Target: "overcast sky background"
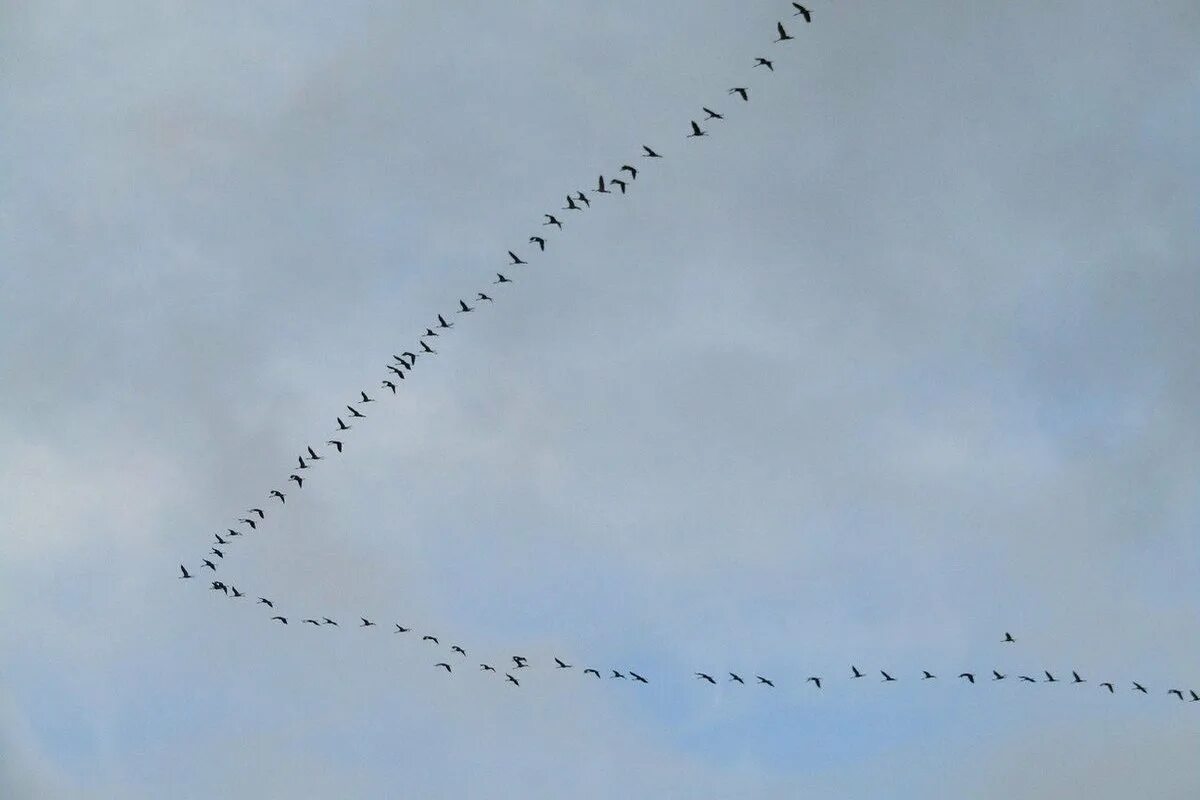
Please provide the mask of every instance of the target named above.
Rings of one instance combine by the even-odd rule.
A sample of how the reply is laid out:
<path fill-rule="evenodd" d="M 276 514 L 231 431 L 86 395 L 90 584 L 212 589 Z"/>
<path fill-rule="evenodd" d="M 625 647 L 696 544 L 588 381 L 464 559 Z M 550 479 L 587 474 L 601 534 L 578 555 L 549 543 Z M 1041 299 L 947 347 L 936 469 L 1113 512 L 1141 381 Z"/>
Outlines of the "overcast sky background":
<path fill-rule="evenodd" d="M 796 42 L 771 44 L 787 2 L 534 0 L 518 3 L 80 3 L 0 3 L 0 798 L 749 797 L 1193 798 L 1200 795 L 1200 704 L 1179 704 L 1166 689 L 1200 689 L 1200 365 L 1200 6 L 1194 2 L 812 3 L 814 23 L 790 25 Z M 197 565 L 213 535 L 257 504 L 271 512 L 262 531 L 230 548 L 221 576 L 294 618 L 284 629 L 255 607 L 175 579 L 178 562 Z M 485 289 L 497 298 L 444 336 L 394 399 L 382 395 L 383 364 L 458 300 Z M 599 197 L 537 256 L 526 243 L 546 213 L 627 161 L 645 169 L 625 197 Z M 361 388 L 379 400 L 282 509 L 268 499 L 306 444 L 320 445 Z M 953 674 L 1080 670 L 1088 685 L 962 684 Z M 519 690 L 473 670 L 515 652 L 535 660 Z M 770 675 L 779 688 L 700 684 L 696 670 Z M 650 686 L 583 680 L 583 665 L 642 671 Z M 703 104 L 728 113 L 702 140 L 682 138 Z M 452 676 L 431 668 L 454 642 L 472 654 Z M 339 630 L 293 624 L 310 614 L 342 619 Z M 750 67 L 757 54 L 777 58 L 775 74 Z M 552 654 L 577 665 L 570 674 L 545 668 Z M 367 632 L 348 625 L 362 614 L 381 623 Z M 532 263 L 506 270 L 510 247 Z M 643 142 L 667 158 L 638 159 Z M 850 663 L 873 672 L 850 684 Z M 748 105 L 725 93 L 749 85 Z M 491 288 L 496 269 L 516 282 Z"/>

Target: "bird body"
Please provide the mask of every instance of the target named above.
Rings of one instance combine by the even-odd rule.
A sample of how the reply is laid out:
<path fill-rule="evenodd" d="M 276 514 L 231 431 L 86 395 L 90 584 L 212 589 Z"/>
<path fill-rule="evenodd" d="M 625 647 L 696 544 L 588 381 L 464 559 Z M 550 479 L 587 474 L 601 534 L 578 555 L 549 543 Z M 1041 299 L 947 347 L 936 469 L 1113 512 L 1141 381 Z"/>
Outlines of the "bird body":
<path fill-rule="evenodd" d="M 662 156 L 651 148 L 647 146 L 643 145 L 643 157 L 654 158 L 661 158 Z"/>
<path fill-rule="evenodd" d="M 748 87 L 735 87 L 730 89 L 728 93 L 731 95 L 736 94 L 740 95 L 743 100 L 744 101 L 748 102 Z"/>
<path fill-rule="evenodd" d="M 788 34 L 781 22 L 777 22 L 777 31 L 779 35 L 774 41 L 778 43 L 794 39 L 794 37 Z"/>
<path fill-rule="evenodd" d="M 180 568 L 181 574 L 178 579 L 189 579 L 193 577 L 188 571 L 184 565 L 180 564 Z"/>
<path fill-rule="evenodd" d="M 770 71 L 774 72 L 773 62 L 767 58 L 757 57 L 754 67 L 763 66 L 767 67 Z"/>
<path fill-rule="evenodd" d="M 796 13 L 792 16 L 802 16 L 806 23 L 811 23 L 811 14 L 809 10 L 803 6 L 795 2 L 792 2 L 793 7 L 797 9 Z"/>
<path fill-rule="evenodd" d="M 694 674 L 697 679 L 704 680 L 714 685 L 717 684 L 715 680 L 712 676 L 705 673 L 698 672 Z"/>
<path fill-rule="evenodd" d="M 700 128 L 697 122 L 691 120 L 692 133 L 688 134 L 686 138 L 694 138 L 708 135 L 706 134 L 708 133 Z"/>

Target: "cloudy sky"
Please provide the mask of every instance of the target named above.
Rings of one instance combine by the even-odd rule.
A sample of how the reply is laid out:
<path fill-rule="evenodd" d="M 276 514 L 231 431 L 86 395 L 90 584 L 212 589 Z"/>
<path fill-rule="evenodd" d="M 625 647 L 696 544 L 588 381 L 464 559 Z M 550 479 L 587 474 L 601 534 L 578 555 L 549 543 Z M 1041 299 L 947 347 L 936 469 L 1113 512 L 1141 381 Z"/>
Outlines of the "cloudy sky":
<path fill-rule="evenodd" d="M 1200 689 L 1200 365 L 1200 7 L 1195 2 L 811 3 L 815 19 L 784 46 L 770 42 L 788 3 L 730 0 L 335 3 L 41 2 L 0 2 L 0 796 L 5 798 L 748 797 L 1194 798 L 1200 794 L 1200 707 L 1165 695 L 1169 687 Z M 267 525 L 232 547 L 219 575 L 292 617 L 334 616 L 340 629 L 272 625 L 262 610 L 175 578 L 251 505 L 269 508 Z M 392 399 L 380 387 L 384 364 L 459 299 L 486 290 L 497 300 L 459 322 Z M 525 241 L 565 197 L 628 162 L 644 169 L 626 197 L 598 197 L 537 255 Z M 364 389 L 378 400 L 281 509 L 268 499 L 305 445 L 324 446 L 338 413 Z M 1086 686 L 988 683 L 991 668 L 1010 674 L 1081 671 Z M 534 660 L 518 690 L 474 670 L 516 652 Z M 769 675 L 778 688 L 699 683 L 693 671 Z M 638 669 L 651 684 L 583 680 L 581 667 Z M 683 138 L 704 104 L 728 115 L 701 140 Z M 452 676 L 433 669 L 454 642 L 470 652 Z M 776 58 L 774 74 L 750 66 L 759 54 Z M 576 665 L 572 672 L 547 669 L 554 654 Z M 532 263 L 506 269 L 510 247 Z M 749 85 L 748 105 L 725 93 Z M 667 157 L 638 158 L 643 143 Z"/>

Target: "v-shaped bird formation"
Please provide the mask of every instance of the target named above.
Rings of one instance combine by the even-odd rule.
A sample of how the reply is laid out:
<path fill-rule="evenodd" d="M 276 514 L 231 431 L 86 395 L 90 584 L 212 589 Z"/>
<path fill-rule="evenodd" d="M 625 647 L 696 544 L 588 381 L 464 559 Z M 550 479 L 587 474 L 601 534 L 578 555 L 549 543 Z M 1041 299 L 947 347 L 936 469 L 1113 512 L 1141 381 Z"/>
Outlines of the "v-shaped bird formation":
<path fill-rule="evenodd" d="M 478 291 L 472 298 L 459 298 L 454 309 L 437 313 L 410 349 L 392 355 L 373 397 L 363 388 L 335 416 L 320 451 L 307 443 L 280 486 L 295 485 L 287 491 L 300 492 L 319 462 L 344 454 L 353 434 L 371 417 L 363 409 L 385 397 L 395 396 L 421 361 L 439 355 L 432 343 L 455 329 L 460 315 L 474 313 L 497 302 L 488 292 Z M 388 633 L 413 640 L 414 644 L 450 654 L 444 660 L 431 662 L 430 668 L 452 674 L 465 670 L 502 680 L 502 684 L 521 687 L 525 672 L 544 665 L 551 672 L 577 672 L 584 679 L 650 684 L 650 678 L 624 665 L 619 668 L 588 665 L 579 668 L 556 655 L 538 664 L 521 655 L 472 661 L 464 644 L 449 642 L 443 651 L 441 637 L 428 632 L 416 637 L 415 626 L 391 621 L 378 624 L 372 617 L 360 616 L 356 628 L 377 635 Z M 209 591 L 256 608 L 263 605 L 265 619 L 279 627 L 328 629 L 341 627 L 335 619 L 322 615 L 303 616 L 280 608 L 274 600 L 243 591 L 229 581 L 215 579 L 218 571 L 226 572 L 226 548 L 265 525 L 268 509 L 257 505 L 234 515 L 242 529 L 230 527 L 217 534 L 197 566 L 180 565 L 178 579 L 193 579 L 210 570 Z M 901 675 L 895 670 L 878 669 L 880 683 L 951 681 L 968 686 L 991 683 L 1092 685 L 1110 696 L 1122 690 L 1148 695 L 1152 690 L 1136 680 L 1092 682 L 1072 668 L 1069 679 L 1043 669 L 1022 672 L 991 670 L 950 671 L 944 680 L 931 670 L 921 670 L 921 675 Z M 696 670 L 691 679 L 706 686 L 728 685 L 770 691 L 789 682 L 820 692 L 840 678 L 852 684 L 871 675 L 851 663 L 848 674 L 840 676 L 819 675 L 769 676 L 755 672 Z M 551 209 L 537 225 L 541 233 L 529 235 L 526 244 L 537 247 L 534 255 L 544 254 L 551 245 L 550 234 L 564 231 L 571 216 L 592 209 L 592 199 L 584 190 L 574 189 L 565 194 L 565 204 Z M 667 156 L 655 147 L 644 145 L 633 161 L 645 160 L 642 167 L 624 161 L 608 175 L 600 174 L 592 191 L 595 195 L 624 196 L 636 183 L 646 167 Z M 701 105 L 702 118 L 681 129 L 683 139 L 698 139 L 712 135 L 730 112 Z M 518 282 L 513 269 L 529 265 L 525 254 L 506 248 L 505 273 L 492 271 L 497 279 L 488 281 L 497 293 Z M 1185 702 L 1200 702 L 1197 690 L 1175 687 L 1154 692 Z M 774 75 L 776 59 L 756 55 L 747 61 L 752 71 Z M 752 91 L 748 85 L 728 87 L 726 94 L 737 106 L 751 101 Z M 779 20 L 775 26 L 774 45 L 786 44 L 798 38 Z M 277 487 L 263 492 L 264 504 L 287 504 L 288 493 Z M 810 24 L 813 14 L 804 6 L 793 1 L 794 16 Z M 1000 643 L 1014 646 L 1017 639 L 1007 632 Z"/>

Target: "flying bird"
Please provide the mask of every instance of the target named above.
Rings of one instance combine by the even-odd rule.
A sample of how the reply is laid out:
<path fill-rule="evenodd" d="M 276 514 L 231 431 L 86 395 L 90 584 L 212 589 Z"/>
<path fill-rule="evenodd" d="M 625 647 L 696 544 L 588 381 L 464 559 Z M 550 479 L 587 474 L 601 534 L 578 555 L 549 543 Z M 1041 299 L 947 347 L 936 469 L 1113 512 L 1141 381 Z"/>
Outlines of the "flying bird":
<path fill-rule="evenodd" d="M 648 684 L 648 680 L 634 671 L 630 670 L 629 671 L 630 676 L 636 681 L 644 684 Z"/>
<path fill-rule="evenodd" d="M 302 470 L 308 468 L 308 465 L 304 461 L 302 456 L 298 458 L 298 466 L 297 468 Z"/>
<path fill-rule="evenodd" d="M 287 480 L 294 481 L 298 484 L 298 488 L 301 488 L 303 483 L 303 478 L 295 474 L 291 474 Z"/>
<path fill-rule="evenodd" d="M 539 236 L 532 236 L 529 239 L 529 243 L 533 243 L 538 245 L 540 251 L 544 251 L 546 242 L 544 238 Z M 544 224 L 550 224 L 549 222 Z"/>
<path fill-rule="evenodd" d="M 715 685 L 716 683 L 715 679 L 711 676 L 705 673 L 698 672 L 694 674 L 697 679 L 705 680 L 711 684 Z"/>
<path fill-rule="evenodd" d="M 470 312 L 474 310 L 474 308 L 467 305 L 464 301 L 460 299 L 459 303 L 461 307 L 458 309 L 458 313 L 466 313 Z"/>
<path fill-rule="evenodd" d="M 935 679 L 937 676 L 926 670 L 923 670 L 923 675 L 922 680 Z"/>
<path fill-rule="evenodd" d="M 610 185 L 616 185 L 620 188 L 621 194 L 625 194 L 627 185 L 625 181 L 617 178 L 610 179 Z"/>
<path fill-rule="evenodd" d="M 180 564 L 180 568 L 181 574 L 178 579 L 189 579 L 193 577 L 188 571 L 184 565 Z"/>
<path fill-rule="evenodd" d="M 282 616 L 274 616 L 270 619 L 273 621 L 278 621 L 285 625 L 288 624 L 287 618 Z"/>
<path fill-rule="evenodd" d="M 766 685 L 773 688 L 776 685 L 770 680 L 761 676 L 755 675 L 759 683 Z"/>
<path fill-rule="evenodd" d="M 223 582 L 219 581 L 212 581 L 210 588 L 210 590 L 219 590 L 228 595 L 228 591 L 226 586 Z"/>
<path fill-rule="evenodd" d="M 306 447 L 309 454 L 311 460 L 315 461 L 318 460 L 322 460 L 322 457 L 315 452 L 311 446 Z"/>
<path fill-rule="evenodd" d="M 520 685 L 518 680 L 511 675 L 506 673 L 506 681 L 518 686 Z"/>
<path fill-rule="evenodd" d="M 547 221 L 543 223 L 543 226 L 550 225 L 554 225 L 561 229 L 562 229 L 562 223 L 554 216 L 549 214 L 545 214 Z"/>
<path fill-rule="evenodd" d="M 567 195 L 567 205 L 561 210 L 577 210 L 582 211 L 583 209 L 576 205 L 574 199 L 571 195 Z"/>
<path fill-rule="evenodd" d="M 511 263 L 513 265 L 527 265 L 527 262 L 518 257 L 513 251 L 509 250 L 508 254 L 512 260 Z"/>
<path fill-rule="evenodd" d="M 494 302 L 493 298 L 481 292 L 477 294 L 476 301 L 481 301 Z"/>
<path fill-rule="evenodd" d="M 260 519 L 265 519 L 265 513 L 263 509 L 257 508 L 253 508 L 249 509 L 247 513 L 254 513 L 258 515 Z"/>
<path fill-rule="evenodd" d="M 464 649 L 457 645 L 451 646 L 451 650 L 458 653 L 464 657 L 467 655 Z"/>
<path fill-rule="evenodd" d="M 444 329 L 453 327 L 454 323 L 447 322 L 442 314 L 437 314 L 438 323 L 439 323 L 438 327 Z"/>
<path fill-rule="evenodd" d="M 340 417 L 337 417 L 338 431 L 350 430 L 351 426 L 347 425 Z"/>
<path fill-rule="evenodd" d="M 396 384 L 388 380 L 384 380 L 381 385 L 382 387 L 389 388 L 393 394 L 396 394 L 397 390 Z"/>
<path fill-rule="evenodd" d="M 1100 687 L 1107 688 L 1111 695 L 1115 690 L 1113 684 L 1109 682 L 1103 682 L 1099 684 Z"/>
<path fill-rule="evenodd" d="M 1025 682 L 1036 683 L 1036 680 L 1030 676 L 1023 675 L 1019 676 L 1019 681 Z"/>
<path fill-rule="evenodd" d="M 897 680 L 886 672 L 886 671 L 880 670 L 881 674 L 883 677 L 883 682 L 892 682 Z"/>
<path fill-rule="evenodd" d="M 343 442 L 336 440 L 328 440 L 327 443 L 328 445 L 332 445 L 336 448 L 337 452 L 341 453 L 343 448 Z"/>
<path fill-rule="evenodd" d="M 366 418 L 363 414 L 353 407 L 348 404 L 346 407 L 350 413 L 353 418 Z"/>
<path fill-rule="evenodd" d="M 860 672 L 855 665 L 851 665 L 852 675 L 852 679 L 855 679 L 864 677 L 864 673 Z"/>
<path fill-rule="evenodd" d="M 1049 672 L 1044 670 L 1044 675 L 1045 673 L 1046 678 L 1044 682 L 1057 682 L 1057 679 Z"/>
<path fill-rule="evenodd" d="M 612 193 L 605 186 L 604 176 L 600 175 L 598 178 L 598 188 L 595 190 L 599 193 Z"/>
<path fill-rule="evenodd" d="M 368 627 L 373 626 L 376 624 L 365 618 L 360 617 L 361 623 L 359 627 Z"/>
<path fill-rule="evenodd" d="M 425 635 L 422 637 L 422 641 L 432 641 L 436 645 L 440 645 L 439 639 L 431 635 Z"/>
<path fill-rule="evenodd" d="M 395 625 L 396 633 L 404 633 L 409 632 L 412 628 L 406 628 L 397 623 Z"/>
<path fill-rule="evenodd" d="M 263 597 L 259 597 L 257 603 L 267 605 L 269 608 L 273 608 L 273 602 L 268 599 Z"/>
<path fill-rule="evenodd" d="M 278 490 L 271 490 L 269 496 L 278 498 L 282 504 L 286 502 L 284 493 Z"/>
<path fill-rule="evenodd" d="M 729 674 L 731 682 L 737 682 L 744 685 L 744 681 L 741 677 L 734 673 L 730 672 Z"/>
<path fill-rule="evenodd" d="M 1184 697 L 1182 691 L 1178 689 L 1170 689 L 1166 694 L 1172 694 L 1177 695 L 1180 701 L 1184 701 Z"/>
<path fill-rule="evenodd" d="M 318 627 L 322 624 L 318 621 L 310 618 L 311 619 L 303 619 L 301 624 L 311 624 Z"/>
<path fill-rule="evenodd" d="M 430 354 L 437 354 L 437 351 L 432 348 L 423 340 L 421 340 L 420 343 L 423 352 Z"/>
<path fill-rule="evenodd" d="M 797 9 L 796 13 L 792 16 L 802 16 L 806 23 L 811 23 L 811 14 L 808 9 L 798 3 L 792 2 L 793 7 Z"/>
<path fill-rule="evenodd" d="M 733 87 L 727 93 L 731 95 L 736 94 L 740 95 L 743 100 L 748 102 L 748 87 Z"/>
<path fill-rule="evenodd" d="M 705 121 L 713 119 L 723 120 L 726 118 L 721 114 L 716 112 L 706 107 L 702 107 L 702 109 L 706 114 Z"/>
<path fill-rule="evenodd" d="M 644 145 L 642 145 L 644 152 L 642 157 L 657 158 L 661 158 L 662 156 L 649 147 Z"/>
<path fill-rule="evenodd" d="M 207 559 L 204 559 L 202 568 L 205 566 L 209 568 L 215 572 L 216 571 L 216 567 L 214 563 Z"/>
<path fill-rule="evenodd" d="M 576 198 L 586 206 L 590 209 L 590 201 L 585 195 L 582 191 L 577 191 Z"/>
<path fill-rule="evenodd" d="M 1009 632 L 1005 632 L 1004 638 L 1001 643 L 1015 643 L 1015 638 Z"/>
<path fill-rule="evenodd" d="M 253 519 L 247 518 L 241 518 L 238 520 L 240 524 L 241 523 L 249 525 L 253 529 L 251 530 L 256 530 L 256 523 Z"/>
<path fill-rule="evenodd" d="M 964 672 L 959 675 L 958 677 L 967 679 L 969 683 L 974 684 L 975 680 L 974 673 Z"/>
<path fill-rule="evenodd" d="M 783 42 L 789 40 L 794 39 L 794 37 L 788 34 L 781 22 L 777 22 L 777 30 L 779 34 L 778 38 L 774 40 L 777 43 Z"/>
<path fill-rule="evenodd" d="M 431 329 L 431 328 L 427 327 L 422 337 L 436 337 L 440 335 Z"/>
<path fill-rule="evenodd" d="M 699 137 L 707 135 L 707 132 L 702 130 L 699 126 L 695 121 L 691 121 L 692 133 L 688 134 L 686 138 L 692 138 Z"/>
<path fill-rule="evenodd" d="M 1135 691 L 1139 691 L 1145 694 L 1149 693 L 1146 688 L 1137 682 L 1133 682 L 1133 688 Z"/>
<path fill-rule="evenodd" d="M 588 668 L 583 671 L 583 674 L 592 674 L 594 677 L 599 678 L 601 677 L 599 673 L 596 669 L 592 668 Z"/>
<path fill-rule="evenodd" d="M 399 379 L 403 380 L 405 379 L 405 375 L 403 371 L 393 365 L 389 364 L 386 368 L 390 372 L 397 376 Z"/>
<path fill-rule="evenodd" d="M 821 688 L 821 677 L 811 676 L 806 679 L 806 682 L 813 682 L 818 690 Z"/>
<path fill-rule="evenodd" d="M 497 273 L 497 280 L 492 283 L 494 284 L 498 284 L 509 283 L 513 281 L 501 274 L 502 273 Z"/>
<path fill-rule="evenodd" d="M 610 679 L 624 679 L 627 677 L 616 669 L 612 669 Z"/>
<path fill-rule="evenodd" d="M 996 670 L 992 670 L 993 677 L 993 681 L 997 681 L 1005 679 L 1006 677 L 1004 674 L 1000 673 Z"/>
<path fill-rule="evenodd" d="M 525 657 L 517 655 L 511 656 L 511 660 L 519 666 L 525 666 L 528 659 Z"/>
<path fill-rule="evenodd" d="M 631 180 L 636 180 L 638 172 L 636 168 L 631 165 L 626 164 L 621 167 L 619 171 L 624 171 L 629 173 Z"/>
<path fill-rule="evenodd" d="M 239 591 L 236 587 L 231 585 L 230 590 L 234 599 L 240 598 L 245 596 L 245 593 Z"/>
<path fill-rule="evenodd" d="M 1086 679 L 1083 679 L 1077 672 L 1073 670 L 1072 672 L 1073 680 L 1072 682 L 1077 684 L 1086 682 Z"/>
<path fill-rule="evenodd" d="M 452 672 L 452 668 L 448 663 L 444 662 L 440 662 L 435 664 L 435 668 L 444 668 L 448 673 Z"/>
<path fill-rule="evenodd" d="M 754 67 L 762 66 L 766 66 L 770 71 L 774 72 L 773 62 L 765 58 L 757 57 L 755 61 Z"/>
<path fill-rule="evenodd" d="M 373 399 L 366 395 L 365 391 L 360 390 L 361 402 L 364 403 L 373 402 Z"/>
<path fill-rule="evenodd" d="M 327 625 L 331 625 L 336 627 L 340 627 L 337 622 L 327 617 L 323 617 L 323 624 Z"/>
<path fill-rule="evenodd" d="M 1190 702 L 1200 702 L 1200 697 L 1195 690 L 1189 690 L 1190 698 Z"/>
<path fill-rule="evenodd" d="M 557 657 L 554 657 L 554 661 L 556 662 L 556 667 L 560 669 L 572 668 L 572 665 L 566 663 Z"/>
<path fill-rule="evenodd" d="M 480 664 L 481 671 L 490 671 L 494 672 L 496 671 L 494 667 L 484 663 Z"/>

